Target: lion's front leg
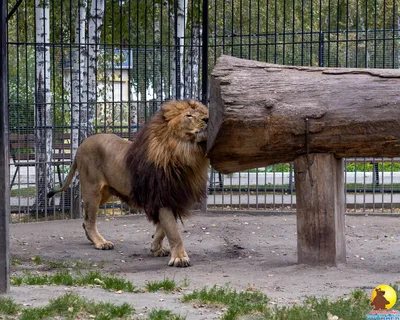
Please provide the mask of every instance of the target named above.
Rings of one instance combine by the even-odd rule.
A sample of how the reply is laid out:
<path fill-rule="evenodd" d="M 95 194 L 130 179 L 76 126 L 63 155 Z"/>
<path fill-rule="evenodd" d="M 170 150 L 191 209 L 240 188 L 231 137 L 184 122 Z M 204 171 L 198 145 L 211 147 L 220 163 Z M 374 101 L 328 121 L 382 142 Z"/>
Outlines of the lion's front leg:
<path fill-rule="evenodd" d="M 163 240 L 165 236 L 165 232 L 160 223 L 157 223 L 156 228 L 156 230 L 153 236 L 153 241 L 151 247 L 151 251 L 153 255 L 153 256 L 158 257 L 168 256 L 170 252 L 171 251 L 167 248 L 163 246 Z"/>
<path fill-rule="evenodd" d="M 164 231 L 168 239 L 171 249 L 171 258 L 168 264 L 170 266 L 182 267 L 186 267 L 190 266 L 190 260 L 184 248 L 183 241 L 180 233 L 178 227 L 176 220 L 172 211 L 164 208 L 160 209 L 159 216 L 160 224 Z"/>

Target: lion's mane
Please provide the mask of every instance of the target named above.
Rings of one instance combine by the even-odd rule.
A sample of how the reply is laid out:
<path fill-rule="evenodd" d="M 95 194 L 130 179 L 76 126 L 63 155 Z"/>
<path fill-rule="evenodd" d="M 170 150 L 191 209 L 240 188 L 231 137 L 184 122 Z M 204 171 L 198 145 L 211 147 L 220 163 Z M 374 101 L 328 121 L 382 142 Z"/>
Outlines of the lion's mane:
<path fill-rule="evenodd" d="M 155 223 L 159 223 L 159 208 L 169 208 L 174 214 L 175 218 L 181 219 L 187 215 L 194 203 L 199 202 L 207 196 L 205 190 L 207 179 L 208 160 L 205 156 L 205 142 L 201 143 L 190 142 L 179 139 L 175 132 L 173 121 L 167 121 L 164 113 L 168 112 L 168 118 L 180 117 L 184 108 L 196 108 L 198 103 L 194 101 L 171 101 L 162 107 L 140 131 L 137 136 L 127 155 L 126 160 L 130 175 L 131 191 L 129 198 L 131 205 L 144 209 L 149 220 Z"/>

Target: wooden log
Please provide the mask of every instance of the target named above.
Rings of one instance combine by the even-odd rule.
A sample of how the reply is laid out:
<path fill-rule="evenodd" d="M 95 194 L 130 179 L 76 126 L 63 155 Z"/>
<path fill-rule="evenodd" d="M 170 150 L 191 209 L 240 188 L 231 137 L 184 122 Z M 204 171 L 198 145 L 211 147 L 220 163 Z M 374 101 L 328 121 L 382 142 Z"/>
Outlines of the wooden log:
<path fill-rule="evenodd" d="M 371 157 L 380 156 L 391 157 L 400 156 L 400 71 L 385 69 L 351 69 L 283 66 L 223 56 L 218 59 L 211 76 L 210 89 L 210 117 L 207 147 L 208 156 L 214 168 L 224 174 L 273 164 L 293 161 L 297 157 L 307 153 L 307 148 L 310 153 L 333 153 L 336 158 L 351 157 Z"/>
<path fill-rule="evenodd" d="M 298 255 L 298 262 L 313 265 L 335 265 L 346 260 L 345 237 L 345 214 L 344 191 L 344 168 L 343 159 L 337 159 L 331 154 L 311 154 L 298 157 L 294 162 L 295 170 L 297 223 Z"/>

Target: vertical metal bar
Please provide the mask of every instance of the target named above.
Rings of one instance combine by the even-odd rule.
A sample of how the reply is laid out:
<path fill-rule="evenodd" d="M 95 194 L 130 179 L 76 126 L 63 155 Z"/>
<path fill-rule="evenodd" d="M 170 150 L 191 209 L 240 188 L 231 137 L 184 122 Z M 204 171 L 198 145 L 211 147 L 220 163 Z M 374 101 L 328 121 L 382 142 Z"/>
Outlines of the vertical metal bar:
<path fill-rule="evenodd" d="M 283 64 L 285 65 L 286 63 L 286 1 L 284 1 L 283 4 L 283 26 L 282 30 L 283 34 L 283 38 L 282 63 Z"/>
<path fill-rule="evenodd" d="M 375 0 L 374 5 L 374 68 L 376 68 L 377 50 L 377 0 Z"/>
<path fill-rule="evenodd" d="M 251 17 L 252 19 L 252 5 L 251 0 L 249 0 L 249 4 L 248 17 L 249 21 L 248 24 L 249 28 L 248 33 L 248 59 L 252 60 L 251 55 L 251 51 L 252 37 L 252 33 L 251 28 L 252 22 Z"/>
<path fill-rule="evenodd" d="M 325 65 L 329 67 L 331 66 L 330 58 L 331 44 L 331 38 L 330 40 L 331 32 L 331 0 L 329 0 L 328 3 L 328 38 L 328 49 L 327 58 L 328 60 L 326 64 Z"/>
<path fill-rule="evenodd" d="M 383 51 L 382 56 L 383 54 L 382 63 L 382 68 L 386 68 L 386 31 L 386 0 L 384 0 L 383 3 L 383 18 L 382 25 L 384 26 L 383 31 Z"/>
<path fill-rule="evenodd" d="M 202 97 L 201 99 L 203 104 L 207 106 L 208 104 L 208 41 L 209 35 L 208 30 L 208 22 L 209 24 L 208 13 L 209 8 L 208 5 L 208 0 L 203 0 L 202 13 L 202 31 L 203 29 L 202 37 Z M 204 199 L 201 203 L 201 212 L 207 212 L 207 199 Z M 203 186 L 206 188 L 208 186 Z"/>
<path fill-rule="evenodd" d="M 175 49 L 175 67 L 176 65 L 175 72 L 175 82 L 176 91 L 175 93 L 176 99 L 180 99 L 180 69 L 180 40 L 178 36 L 178 0 L 174 0 L 174 29 Z"/>
<path fill-rule="evenodd" d="M 348 67 L 348 55 L 349 47 L 348 49 L 349 41 L 349 37 L 348 39 L 349 33 L 349 0 L 347 0 L 346 3 L 346 38 L 345 42 L 346 44 L 346 48 L 345 53 L 346 51 L 345 67 Z"/>
<path fill-rule="evenodd" d="M 355 45 L 356 43 L 355 54 L 355 67 L 357 68 L 359 67 L 358 62 L 358 51 L 359 33 L 359 4 L 358 0 L 356 2 L 356 38 Z"/>
<path fill-rule="evenodd" d="M 10 278 L 10 252 L 9 235 L 10 197 L 10 188 L 9 183 L 10 179 L 9 174 L 9 159 L 8 134 L 9 130 L 8 125 L 8 118 L 7 67 L 7 45 L 6 40 L 7 34 L 6 11 L 7 1 L 1 1 L 0 8 L 0 77 L 1 81 L 0 100 L 0 293 L 5 293 L 9 292 Z"/>
<path fill-rule="evenodd" d="M 203 6 L 202 11 L 203 23 L 202 27 L 203 31 L 202 36 L 202 102 L 204 105 L 208 105 L 208 46 L 209 32 L 208 25 L 209 21 L 208 16 L 208 0 L 203 0 Z"/>

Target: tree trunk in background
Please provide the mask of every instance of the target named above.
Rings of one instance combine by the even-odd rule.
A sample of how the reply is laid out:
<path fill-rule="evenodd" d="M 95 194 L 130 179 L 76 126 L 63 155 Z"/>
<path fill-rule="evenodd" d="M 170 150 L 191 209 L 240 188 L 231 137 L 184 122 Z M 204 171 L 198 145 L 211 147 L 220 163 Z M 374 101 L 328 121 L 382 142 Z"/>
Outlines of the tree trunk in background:
<path fill-rule="evenodd" d="M 337 158 L 358 157 L 400 157 L 400 71 L 391 69 L 312 68 L 308 67 L 283 66 L 225 56 L 220 56 L 212 73 L 210 85 L 210 117 L 207 147 L 212 166 L 222 173 L 230 173 L 280 163 L 287 163 L 305 154 L 320 153 L 331 153 Z"/>
<path fill-rule="evenodd" d="M 87 11 L 87 0 L 80 0 L 76 17 L 75 34 L 75 49 L 72 68 L 72 78 L 71 82 L 72 100 L 71 112 L 72 134 L 71 140 L 72 150 L 72 155 L 74 160 L 78 148 L 84 137 L 86 137 L 87 109 L 87 95 L 85 93 L 87 89 L 84 85 L 84 80 L 87 75 L 86 61 L 87 61 L 86 37 Z M 73 218 L 79 218 L 80 214 L 79 179 L 75 179 L 73 182 L 69 191 L 69 197 L 64 196 L 68 203 L 64 204 L 68 206 L 71 205 L 71 191 L 73 202 L 71 216 Z"/>
<path fill-rule="evenodd" d="M 184 98 L 184 87 L 185 83 L 184 72 L 184 54 L 185 50 L 184 43 L 184 38 L 185 34 L 188 0 L 178 0 L 177 17 L 177 28 L 176 32 L 179 44 L 178 56 L 175 63 L 179 63 L 179 84 L 180 82 L 179 98 Z"/>
<path fill-rule="evenodd" d="M 200 23 L 192 24 L 192 30 L 193 40 L 188 52 L 187 59 L 186 77 L 185 86 L 185 93 L 186 97 L 194 99 L 200 100 L 199 89 L 199 81 L 200 59 L 201 41 L 202 31 L 202 27 Z"/>
<path fill-rule="evenodd" d="M 105 7 L 105 0 L 92 0 L 91 4 L 88 31 L 88 37 L 89 47 L 87 61 L 88 70 L 87 81 L 87 94 L 88 108 L 86 117 L 87 121 L 87 128 L 86 137 L 94 134 L 94 119 L 97 106 L 96 102 L 97 100 L 96 92 L 97 82 L 97 66 L 99 47 Z"/>
<path fill-rule="evenodd" d="M 52 154 L 52 143 L 53 139 L 52 132 L 52 111 L 50 85 L 50 53 L 49 48 L 46 44 L 50 43 L 49 14 L 49 6 L 48 1 L 39 0 L 35 0 L 35 11 L 36 41 L 37 45 L 36 50 L 36 104 L 35 109 L 36 139 L 37 168 L 36 172 L 37 186 L 36 208 L 47 210 L 49 203 L 46 194 L 54 186 L 53 179 Z"/>
<path fill-rule="evenodd" d="M 90 13 L 88 23 L 88 31 L 87 48 L 84 53 L 85 62 L 84 60 L 83 83 L 81 93 L 83 95 L 82 99 L 86 102 L 81 105 L 79 113 L 80 120 L 79 135 L 79 143 L 94 134 L 94 119 L 97 107 L 97 94 L 97 63 L 100 39 L 104 13 L 105 8 L 105 4 L 104 0 L 92 0 L 91 2 Z M 80 212 L 80 205 L 79 188 L 78 184 L 79 180 L 79 174 L 77 174 L 72 191 L 72 213 L 73 217 L 78 217 Z"/>
<path fill-rule="evenodd" d="M 154 65 L 155 71 L 154 69 L 153 89 L 154 93 L 153 94 L 155 98 L 156 102 L 152 102 L 158 105 L 163 101 L 163 80 L 161 66 L 162 56 L 161 47 L 162 49 L 161 41 L 160 22 L 160 18 L 158 14 L 155 18 L 154 29 L 154 36 L 155 42 L 154 44 L 159 46 L 159 48 L 156 47 L 154 53 L 153 57 L 154 61 Z M 157 2 L 154 6 L 154 13 L 155 15 L 159 13 L 159 7 Z"/>
<path fill-rule="evenodd" d="M 398 67 L 400 70 L 400 39 L 399 41 L 400 37 L 400 6 L 398 6 L 398 19 L 397 23 L 398 29 L 398 39 L 397 41 L 398 45 Z"/>

